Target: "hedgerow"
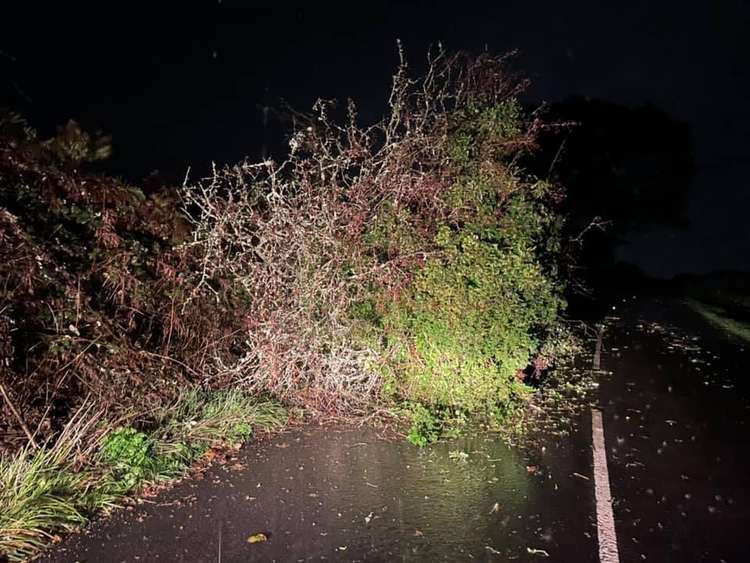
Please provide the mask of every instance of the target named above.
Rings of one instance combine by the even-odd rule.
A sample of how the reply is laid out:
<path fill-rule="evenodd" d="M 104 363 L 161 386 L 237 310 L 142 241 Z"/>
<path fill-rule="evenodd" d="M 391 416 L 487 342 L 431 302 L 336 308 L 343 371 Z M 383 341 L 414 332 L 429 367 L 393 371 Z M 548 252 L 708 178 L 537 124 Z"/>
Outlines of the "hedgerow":
<path fill-rule="evenodd" d="M 501 417 L 529 393 L 523 381 L 553 361 L 564 282 L 559 274 L 561 217 L 555 210 L 562 195 L 558 187 L 528 176 L 518 165 L 520 157 L 534 149 L 536 136 L 545 127 L 537 116 L 525 114 L 516 98 L 526 85 L 509 72 L 507 57 L 440 53 L 430 55 L 425 76 L 413 79 L 403 57 L 394 78 L 385 119 L 363 126 L 351 101 L 344 107 L 319 99 L 311 114 L 296 114 L 287 159 L 215 168 L 211 177 L 181 186 L 144 190 L 119 179 L 87 172 L 87 162 L 107 156 L 108 139 L 84 133 L 72 122 L 53 139 L 42 142 L 20 117 L 7 113 L 0 120 L 0 371 L 4 396 L 1 425 L 12 443 L 52 436 L 88 395 L 115 416 L 133 409 L 154 410 L 171 403 L 185 386 L 264 393 L 314 413 L 357 415 L 400 402 L 459 418 L 478 413 Z"/>
<path fill-rule="evenodd" d="M 309 408 L 342 413 L 361 411 L 384 399 L 412 401 L 436 412 L 446 408 L 473 413 L 505 412 L 528 392 L 522 371 L 532 363 L 537 369 L 551 361 L 555 351 L 549 341 L 564 307 L 559 269 L 562 219 L 554 209 L 562 196 L 559 188 L 525 175 L 516 164 L 520 155 L 534 148 L 535 135 L 543 126 L 537 117 L 524 115 L 516 98 L 523 86 L 508 73 L 506 59 L 483 55 L 477 58 L 439 53 L 430 59 L 426 77 L 412 80 L 403 61 L 395 77 L 385 120 L 364 128 L 351 101 L 339 119 L 334 103 L 320 100 L 310 116 L 296 116 L 298 125 L 291 138 L 291 155 L 282 163 L 242 164 L 215 172 L 211 179 L 186 189 L 185 200 L 194 213 L 194 246 L 202 252 L 204 284 L 213 278 L 233 280 L 235 291 L 246 292 L 251 321 L 242 355 L 234 364 L 216 363 L 211 375 L 276 395 Z"/>

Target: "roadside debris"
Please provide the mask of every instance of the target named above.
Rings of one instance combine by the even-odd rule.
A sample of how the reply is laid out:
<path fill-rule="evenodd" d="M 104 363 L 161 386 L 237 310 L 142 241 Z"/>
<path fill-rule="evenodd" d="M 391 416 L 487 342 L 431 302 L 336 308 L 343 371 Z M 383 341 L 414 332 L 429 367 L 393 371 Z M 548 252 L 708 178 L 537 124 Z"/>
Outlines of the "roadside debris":
<path fill-rule="evenodd" d="M 260 543 L 268 541 L 268 537 L 266 534 L 262 533 L 251 534 L 247 539 L 247 543 L 253 544 Z"/>

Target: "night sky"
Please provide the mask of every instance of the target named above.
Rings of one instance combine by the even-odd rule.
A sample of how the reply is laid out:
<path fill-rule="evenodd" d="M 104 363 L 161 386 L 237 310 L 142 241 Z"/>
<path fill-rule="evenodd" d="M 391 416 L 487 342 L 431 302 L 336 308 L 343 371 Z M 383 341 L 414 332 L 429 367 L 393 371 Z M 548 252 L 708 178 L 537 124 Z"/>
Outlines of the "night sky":
<path fill-rule="evenodd" d="M 400 38 L 414 67 L 418 69 L 429 45 L 440 41 L 449 50 L 521 51 L 517 66 L 533 81 L 526 102 L 557 102 L 578 95 L 630 105 L 651 104 L 691 126 L 697 167 L 690 196 L 688 229 L 631 234 L 620 255 L 658 276 L 726 269 L 750 270 L 750 232 L 748 216 L 750 165 L 750 8 L 738 0 L 643 2 L 392 2 L 302 3 L 237 1 L 161 2 L 144 3 L 81 2 L 27 2 L 4 15 L 0 28 L 0 103 L 21 111 L 43 134 L 53 134 L 55 126 L 75 117 L 86 129 L 100 129 L 113 135 L 115 153 L 108 169 L 137 181 L 156 168 L 167 176 L 182 177 L 190 164 L 199 174 L 212 161 L 229 164 L 246 156 L 259 159 L 264 139 L 279 137 L 279 131 L 264 132 L 261 107 L 278 105 L 281 100 L 306 111 L 317 97 L 355 99 L 364 118 L 375 119 L 384 111 L 386 94 L 397 58 L 396 39 Z"/>

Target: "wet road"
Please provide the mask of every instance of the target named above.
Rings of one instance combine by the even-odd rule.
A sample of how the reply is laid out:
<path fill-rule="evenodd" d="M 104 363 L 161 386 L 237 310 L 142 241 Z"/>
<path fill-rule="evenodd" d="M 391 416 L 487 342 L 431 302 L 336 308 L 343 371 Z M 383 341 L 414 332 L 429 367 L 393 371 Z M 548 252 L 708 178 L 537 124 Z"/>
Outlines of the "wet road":
<path fill-rule="evenodd" d="M 602 367 L 614 373 L 601 377 L 600 388 L 620 556 L 623 562 L 649 561 L 666 562 L 750 562 L 746 533 L 750 522 L 750 438 L 747 427 L 750 416 L 750 353 L 740 341 L 730 339 L 709 328 L 689 310 L 656 303 L 627 305 L 621 317 L 612 321 L 603 336 Z"/>
<path fill-rule="evenodd" d="M 538 458 L 507 447 L 492 436 L 469 437 L 420 450 L 401 439 L 381 439 L 371 428 L 309 427 L 293 430 L 241 452 L 238 460 L 247 470 L 212 469 L 201 482 L 185 482 L 158 498 L 156 503 L 117 513 L 109 520 L 94 524 L 89 533 L 67 541 L 48 559 L 54 561 L 383 561 L 536 561 L 546 553 L 558 560 L 596 561 L 591 483 L 572 474 L 589 472 L 588 451 L 571 451 L 567 441 L 544 453 L 555 460 L 551 467 Z M 246 540 L 255 533 L 267 534 L 268 542 L 250 544 Z"/>
<path fill-rule="evenodd" d="M 200 481 L 186 481 L 146 503 L 93 524 L 85 534 L 70 537 L 43 559 L 56 562 L 93 561 L 543 561 L 578 562 L 598 561 L 596 519 L 593 487 L 590 414 L 587 409 L 575 422 L 570 437 L 547 436 L 524 448 L 510 448 L 490 435 L 478 434 L 421 450 L 401 440 L 384 438 L 371 428 L 319 427 L 296 428 L 240 451 L 228 464 L 211 468 Z M 598 400 L 603 416 L 618 543 L 621 562 L 749 561 L 742 538 L 750 519 L 746 422 L 749 412 L 746 351 L 719 337 L 688 313 L 672 307 L 638 303 L 629 305 L 620 318 L 611 319 L 602 339 L 601 368 L 609 373 L 601 375 Z M 255 533 L 265 533 L 269 541 L 251 544 L 246 540 Z M 685 333 L 668 327 L 676 323 Z"/>

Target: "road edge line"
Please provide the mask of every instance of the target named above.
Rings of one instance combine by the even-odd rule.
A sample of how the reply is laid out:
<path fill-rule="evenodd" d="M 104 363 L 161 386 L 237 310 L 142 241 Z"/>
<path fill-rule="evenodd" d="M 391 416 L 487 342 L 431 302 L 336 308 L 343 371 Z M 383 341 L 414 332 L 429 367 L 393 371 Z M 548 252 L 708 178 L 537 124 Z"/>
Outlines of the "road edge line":
<path fill-rule="evenodd" d="M 601 370 L 601 356 L 603 333 L 603 327 L 600 327 L 597 333 L 597 338 L 595 346 L 595 350 L 593 358 L 593 363 L 592 367 L 595 374 Z"/>
<path fill-rule="evenodd" d="M 596 504 L 596 513 L 599 557 L 600 563 L 619 563 L 619 557 L 612 505 L 612 500 L 606 454 L 602 416 L 600 409 L 591 408 L 592 422 L 593 453 L 594 473 L 594 484 Z"/>

